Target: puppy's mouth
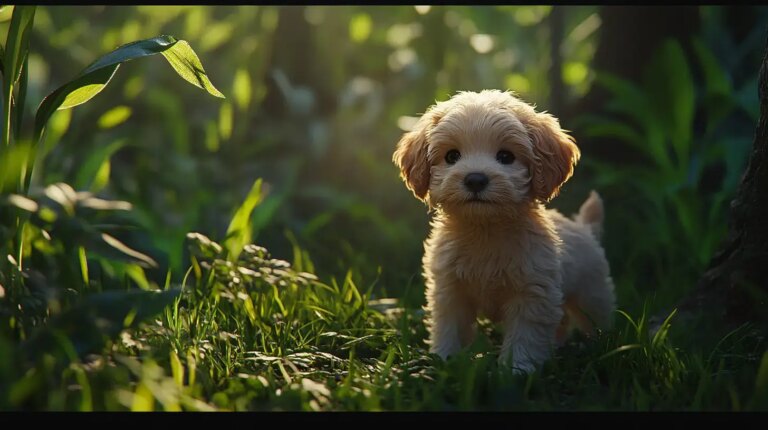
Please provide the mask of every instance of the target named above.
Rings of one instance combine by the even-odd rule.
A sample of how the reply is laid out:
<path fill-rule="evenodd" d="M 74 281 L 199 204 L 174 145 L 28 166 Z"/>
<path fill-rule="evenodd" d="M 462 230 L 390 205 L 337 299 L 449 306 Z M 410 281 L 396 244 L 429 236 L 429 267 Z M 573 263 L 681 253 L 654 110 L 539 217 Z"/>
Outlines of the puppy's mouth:
<path fill-rule="evenodd" d="M 472 203 L 489 204 L 493 204 L 494 202 L 490 200 L 486 199 L 483 198 L 476 194 L 475 194 L 465 200 L 465 203 Z"/>

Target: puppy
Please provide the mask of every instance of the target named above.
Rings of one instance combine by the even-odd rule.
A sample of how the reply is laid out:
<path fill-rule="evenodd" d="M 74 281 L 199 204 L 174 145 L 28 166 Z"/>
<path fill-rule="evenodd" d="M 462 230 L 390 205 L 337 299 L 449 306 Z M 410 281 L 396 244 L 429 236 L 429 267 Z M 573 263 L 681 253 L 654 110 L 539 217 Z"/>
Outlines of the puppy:
<path fill-rule="evenodd" d="M 411 131 L 405 134 L 398 143 L 393 158 L 408 188 L 434 211 L 430 234 L 425 243 L 423 262 L 426 291 L 430 351 L 445 359 L 473 341 L 477 316 L 483 315 L 503 326 L 504 338 L 499 359 L 519 372 L 530 372 L 549 357 L 554 347 L 563 341 L 571 326 L 589 333 L 596 326 L 606 328 L 610 326 L 615 305 L 614 289 L 607 261 L 599 242 L 603 217 L 602 202 L 594 190 L 572 220 L 542 205 L 557 195 L 561 186 L 570 178 L 581 153 L 572 138 L 561 129 L 555 117 L 535 109 L 508 92 L 485 90 L 479 93 L 461 91 L 450 99 L 431 106 Z"/>

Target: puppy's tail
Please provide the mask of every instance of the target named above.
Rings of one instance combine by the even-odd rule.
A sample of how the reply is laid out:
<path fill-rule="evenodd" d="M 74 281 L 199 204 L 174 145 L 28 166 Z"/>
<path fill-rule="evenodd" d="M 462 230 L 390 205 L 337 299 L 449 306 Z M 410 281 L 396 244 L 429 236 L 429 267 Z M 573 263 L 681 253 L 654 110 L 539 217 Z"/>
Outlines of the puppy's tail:
<path fill-rule="evenodd" d="M 602 226 L 604 218 L 604 212 L 602 200 L 596 191 L 592 190 L 589 197 L 581 206 L 578 213 L 573 216 L 574 221 L 587 225 L 590 229 L 597 240 L 600 240 L 602 233 Z"/>

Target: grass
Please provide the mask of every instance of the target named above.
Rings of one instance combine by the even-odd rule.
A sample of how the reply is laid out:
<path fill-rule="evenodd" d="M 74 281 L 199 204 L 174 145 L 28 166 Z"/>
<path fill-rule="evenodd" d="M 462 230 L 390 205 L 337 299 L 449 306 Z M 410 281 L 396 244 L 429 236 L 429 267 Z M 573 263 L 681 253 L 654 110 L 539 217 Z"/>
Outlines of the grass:
<path fill-rule="evenodd" d="M 21 348 L 0 338 L 0 377 L 3 409 L 24 410 L 299 410 L 306 411 L 329 410 L 510 410 L 514 411 L 587 410 L 765 410 L 768 405 L 768 359 L 764 341 L 756 327 L 742 326 L 724 336 L 711 337 L 709 344 L 690 337 L 671 315 L 655 334 L 649 333 L 647 311 L 634 316 L 618 311 L 615 329 L 590 338 L 577 335 L 536 373 L 523 377 L 497 365 L 499 332 L 491 323 L 481 321 L 481 335 L 469 349 L 444 362 L 425 350 L 426 333 L 420 304 L 373 297 L 374 285 L 363 288 L 350 280 L 323 282 L 304 270 L 313 266 L 304 252 L 297 248 L 294 264 L 271 258 L 265 249 L 249 244 L 233 262 L 223 247 L 199 234 L 189 236 L 192 265 L 181 286 L 183 292 L 154 319 L 122 332 L 97 352 L 78 357 L 71 339 L 60 338 L 59 348 L 38 356 L 33 365 L 14 358 Z"/>

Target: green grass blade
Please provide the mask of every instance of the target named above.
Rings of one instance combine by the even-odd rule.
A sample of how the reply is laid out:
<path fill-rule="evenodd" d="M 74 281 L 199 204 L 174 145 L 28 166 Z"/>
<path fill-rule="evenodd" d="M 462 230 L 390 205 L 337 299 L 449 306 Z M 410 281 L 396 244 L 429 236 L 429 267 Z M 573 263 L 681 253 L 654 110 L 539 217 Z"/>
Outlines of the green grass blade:
<path fill-rule="evenodd" d="M 262 201 L 264 196 L 262 192 L 262 179 L 257 179 L 254 183 L 244 202 L 236 212 L 229 225 L 226 234 L 226 238 L 223 243 L 229 254 L 231 259 L 236 259 L 239 255 L 245 245 L 251 242 L 252 231 L 251 220 L 251 216 L 255 207 Z"/>
<path fill-rule="evenodd" d="M 603 360 L 609 357 L 625 351 L 644 347 L 640 344 L 626 344 L 628 345 L 623 345 L 612 350 L 604 354 L 598 358 L 598 362 L 599 361 Z"/>
<path fill-rule="evenodd" d="M 2 146 L 10 145 L 10 131 L 12 114 L 11 110 L 14 86 L 19 77 L 23 65 L 27 56 L 29 36 L 33 21 L 36 7 L 32 6 L 15 6 L 13 12 L 3 55 L 3 103 L 2 142 Z"/>
<path fill-rule="evenodd" d="M 755 381 L 755 388 L 758 393 L 764 393 L 768 388 L 768 350 L 763 355 L 760 364 Z"/>
<path fill-rule="evenodd" d="M 21 74 L 19 79 L 17 96 L 14 104 L 15 108 L 13 114 L 15 120 L 13 129 L 15 138 L 18 139 L 20 135 L 20 132 L 24 115 L 24 108 L 26 97 L 28 82 L 28 52 L 24 57 L 23 65 L 21 70 Z"/>
<path fill-rule="evenodd" d="M 23 64 L 23 59 L 27 56 L 28 36 L 28 32 L 32 25 L 36 8 L 35 6 L 16 6 L 14 9 L 5 47 L 4 58 L 4 77 L 12 77 L 5 82 L 6 87 L 10 87 L 18 80 Z"/>
<path fill-rule="evenodd" d="M 651 344 L 655 347 L 665 340 L 667 336 L 670 325 L 671 320 L 677 312 L 677 309 L 674 309 L 667 317 L 654 335 Z"/>
<path fill-rule="evenodd" d="M 100 236 L 101 240 L 101 243 L 108 245 L 108 247 L 104 246 L 103 245 L 97 248 L 97 252 L 102 252 L 106 249 L 110 249 L 115 250 L 112 252 L 108 253 L 109 256 L 115 255 L 115 251 L 117 251 L 117 255 L 123 259 L 129 261 L 135 261 L 148 267 L 152 267 L 155 268 L 160 266 L 150 257 L 129 247 L 112 236 L 102 232 Z"/>

